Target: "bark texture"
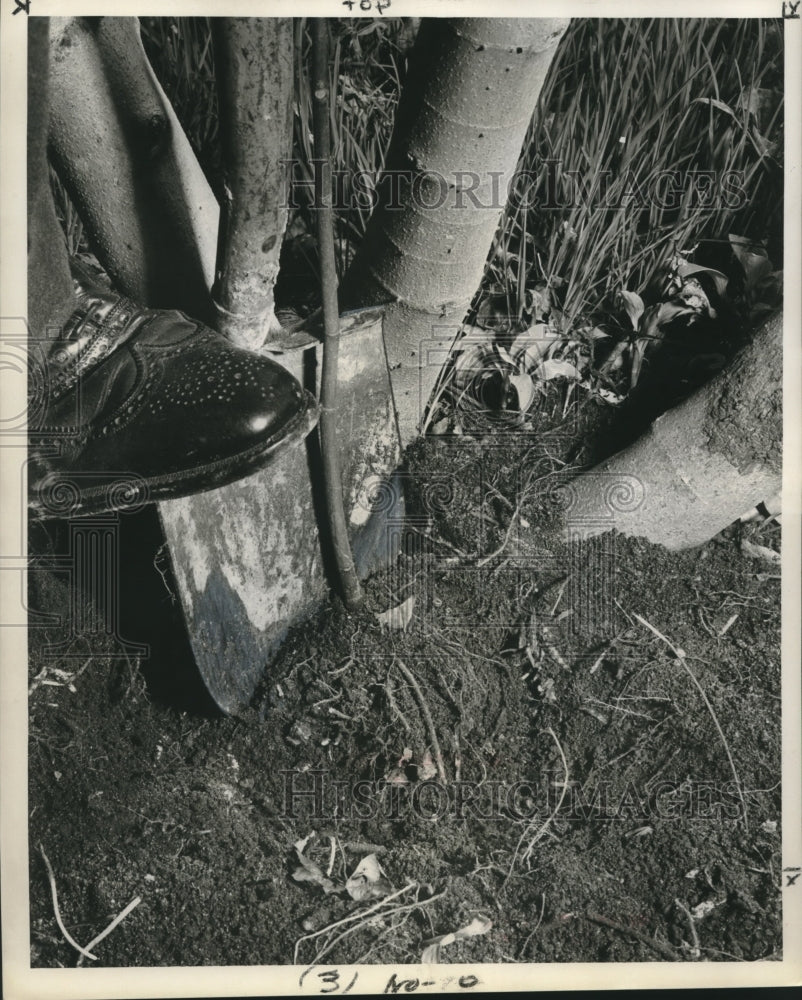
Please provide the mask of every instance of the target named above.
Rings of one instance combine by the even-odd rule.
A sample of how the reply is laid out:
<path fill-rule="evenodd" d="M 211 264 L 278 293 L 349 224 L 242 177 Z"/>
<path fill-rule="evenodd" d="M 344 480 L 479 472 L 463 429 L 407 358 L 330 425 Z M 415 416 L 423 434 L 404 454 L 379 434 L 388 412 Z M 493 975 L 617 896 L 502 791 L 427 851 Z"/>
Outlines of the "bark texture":
<path fill-rule="evenodd" d="M 555 49 L 568 23 L 568 19 L 429 19 L 422 21 L 411 57 L 408 80 L 400 101 L 384 174 L 398 175 L 398 187 L 382 183 L 380 201 L 370 221 L 365 239 L 345 279 L 341 299 L 346 308 L 390 302 L 384 325 L 402 439 L 406 445 L 415 434 L 449 346 L 476 292 L 532 114 Z"/>
<path fill-rule="evenodd" d="M 173 110 L 151 68 L 141 44 L 138 19 L 132 17 L 106 18 L 53 18 L 51 24 L 51 91 L 50 154 L 81 216 L 96 253 L 120 291 L 147 306 L 179 308 L 208 321 L 213 318 L 209 289 L 213 279 L 219 211 L 216 201 Z"/>
<path fill-rule="evenodd" d="M 280 249 L 287 222 L 287 161 L 291 156 L 293 76 L 293 30 L 290 18 L 213 18 L 225 182 L 225 187 L 214 296 L 218 329 L 239 345 L 255 349 L 281 330 L 275 317 L 273 289 L 278 274 Z"/>
<path fill-rule="evenodd" d="M 751 508 L 779 492 L 782 480 L 782 312 L 778 312 L 762 325 L 751 342 L 726 370 L 675 408 L 662 415 L 637 442 L 565 487 L 566 523 L 572 536 L 586 537 L 614 529 L 631 536 L 642 536 L 675 551 L 703 544 Z"/>

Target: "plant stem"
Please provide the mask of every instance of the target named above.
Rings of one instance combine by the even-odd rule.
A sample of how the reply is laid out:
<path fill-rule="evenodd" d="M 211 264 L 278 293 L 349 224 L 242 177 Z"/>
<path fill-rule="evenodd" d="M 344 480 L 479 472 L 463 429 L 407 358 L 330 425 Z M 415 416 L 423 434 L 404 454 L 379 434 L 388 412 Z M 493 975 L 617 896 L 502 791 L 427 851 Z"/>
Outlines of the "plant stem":
<path fill-rule="evenodd" d="M 336 426 L 338 352 L 339 348 L 339 312 L 335 255 L 331 180 L 329 107 L 330 99 L 328 63 L 329 50 L 328 23 L 326 18 L 313 18 L 311 22 L 313 42 L 313 124 L 315 153 L 322 166 L 322 186 L 315 212 L 317 236 L 319 248 L 324 329 L 324 342 L 321 384 L 319 430 L 322 458 L 326 507 L 336 567 L 343 599 L 350 611 L 359 608 L 364 599 L 355 568 L 349 540 L 343 504 L 342 484 Z"/>

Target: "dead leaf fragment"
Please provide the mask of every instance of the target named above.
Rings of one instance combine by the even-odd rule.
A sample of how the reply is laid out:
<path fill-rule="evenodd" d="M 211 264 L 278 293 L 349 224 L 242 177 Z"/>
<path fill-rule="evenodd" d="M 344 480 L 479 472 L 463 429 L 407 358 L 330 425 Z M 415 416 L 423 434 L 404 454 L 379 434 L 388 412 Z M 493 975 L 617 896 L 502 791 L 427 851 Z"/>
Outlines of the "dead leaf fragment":
<path fill-rule="evenodd" d="M 423 951 L 421 959 L 421 964 L 437 964 L 440 960 L 440 953 L 442 948 L 462 938 L 484 935 L 493 927 L 491 920 L 483 918 L 475 918 L 471 923 L 451 933 L 443 935 L 431 940 Z"/>
<path fill-rule="evenodd" d="M 558 332 L 550 326 L 544 323 L 536 323 L 527 330 L 517 335 L 512 342 L 509 353 L 520 370 L 528 371 L 535 367 L 542 359 L 559 341 Z"/>
<path fill-rule="evenodd" d="M 578 380 L 582 377 L 577 367 L 569 362 L 557 359 L 547 359 L 539 365 L 534 373 L 534 377 L 547 381 L 560 377 L 564 377 L 569 379 Z"/>
<path fill-rule="evenodd" d="M 742 538 L 740 546 L 742 552 L 746 555 L 752 558 L 759 559 L 765 562 L 779 565 L 781 562 L 781 554 L 778 552 L 768 547 L 750 542 Z"/>
<path fill-rule="evenodd" d="M 723 900 L 710 899 L 702 902 L 693 908 L 690 913 L 694 920 L 701 920 L 725 901 Z"/>
<path fill-rule="evenodd" d="M 517 396 L 519 412 L 525 413 L 530 407 L 536 395 L 536 390 L 531 376 L 524 374 L 520 375 L 510 375 L 509 382 Z"/>
<path fill-rule="evenodd" d="M 382 898 L 392 892 L 392 887 L 374 853 L 364 857 L 359 863 L 354 871 L 345 883 L 346 890 L 353 900 L 360 902 Z"/>
<path fill-rule="evenodd" d="M 412 617 L 416 601 L 416 597 L 413 595 L 399 605 L 384 612 L 376 614 L 376 618 L 382 628 L 386 627 L 391 630 L 402 630 L 406 631 Z"/>
<path fill-rule="evenodd" d="M 430 752 L 427 748 L 418 770 L 418 776 L 421 781 L 426 781 L 433 780 L 437 775 L 437 768 Z"/>
<path fill-rule="evenodd" d="M 310 882 L 318 886 L 327 894 L 338 891 L 338 887 L 332 880 L 325 876 L 322 870 L 304 854 L 305 847 L 313 836 L 309 836 L 298 841 L 294 845 L 297 859 L 301 866 L 294 871 L 292 876 L 295 881 L 302 882 Z"/>

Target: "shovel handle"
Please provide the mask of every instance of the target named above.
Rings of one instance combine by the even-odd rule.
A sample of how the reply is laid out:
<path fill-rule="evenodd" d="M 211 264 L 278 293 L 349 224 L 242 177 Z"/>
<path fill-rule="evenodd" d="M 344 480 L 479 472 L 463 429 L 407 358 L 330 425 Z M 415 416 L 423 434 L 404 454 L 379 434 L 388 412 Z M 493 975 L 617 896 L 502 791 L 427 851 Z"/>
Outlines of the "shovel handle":
<path fill-rule="evenodd" d="M 319 431 L 323 470 L 326 508 L 335 561 L 344 603 L 351 611 L 362 605 L 364 598 L 355 568 L 344 511 L 339 449 L 336 430 L 339 336 L 339 311 L 334 241 L 330 148 L 329 24 L 326 18 L 312 18 L 311 23 L 313 47 L 313 125 L 315 155 L 322 167 L 322 184 L 315 212 L 320 263 L 324 332 L 323 359 L 321 381 Z"/>

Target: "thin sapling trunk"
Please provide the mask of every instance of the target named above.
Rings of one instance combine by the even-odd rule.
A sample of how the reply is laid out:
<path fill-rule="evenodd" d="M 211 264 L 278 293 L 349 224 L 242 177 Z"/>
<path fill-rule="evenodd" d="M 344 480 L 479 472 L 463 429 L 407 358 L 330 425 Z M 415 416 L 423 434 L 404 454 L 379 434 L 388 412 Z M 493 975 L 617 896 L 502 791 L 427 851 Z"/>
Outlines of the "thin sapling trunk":
<path fill-rule="evenodd" d="M 279 333 L 280 327 L 275 316 L 273 291 L 279 268 L 279 257 L 288 215 L 287 168 L 291 153 L 294 43 L 291 18 L 212 18 L 217 72 L 224 174 L 224 191 L 216 279 L 213 293 L 218 329 L 236 343 L 254 350 Z"/>

